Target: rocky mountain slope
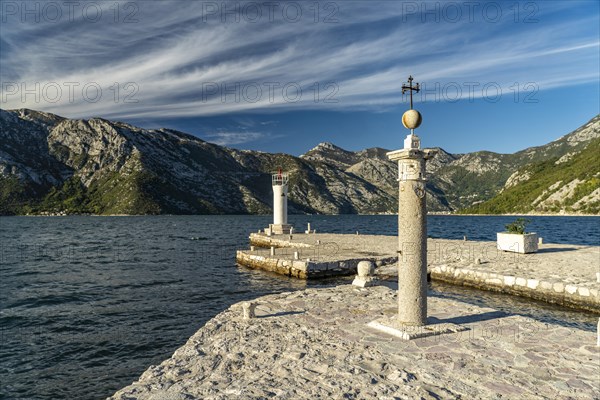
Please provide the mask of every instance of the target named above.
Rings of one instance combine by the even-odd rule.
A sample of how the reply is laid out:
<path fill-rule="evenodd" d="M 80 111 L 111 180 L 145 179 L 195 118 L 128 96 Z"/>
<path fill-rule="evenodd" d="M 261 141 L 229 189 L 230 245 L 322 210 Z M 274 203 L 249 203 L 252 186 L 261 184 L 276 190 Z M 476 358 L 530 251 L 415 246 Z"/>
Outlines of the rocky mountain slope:
<path fill-rule="evenodd" d="M 231 149 L 203 141 L 194 136 L 168 129 L 150 130 L 97 118 L 86 120 L 72 120 L 46 113 L 24 109 L 7 111 L 0 110 L 0 214 L 51 213 L 137 214 L 254 213 L 270 213 L 272 199 L 269 175 L 280 168 L 290 172 L 290 213 L 371 213 L 394 212 L 397 206 L 397 166 L 386 159 L 386 149 L 372 148 L 357 152 L 347 151 L 329 143 L 322 143 L 300 157 Z M 455 211 L 489 199 L 530 172 L 522 168 L 529 164 L 561 159 L 575 159 L 584 147 L 600 136 L 600 118 L 596 117 L 582 128 L 552 143 L 511 154 L 484 152 L 454 155 L 438 148 L 438 154 L 428 164 L 428 206 L 430 211 Z M 582 205 L 595 201 L 592 193 L 590 198 L 583 199 L 577 209 L 583 212 L 595 210 Z"/>
<path fill-rule="evenodd" d="M 587 123 L 573 132 L 545 145 L 528 148 L 513 154 L 502 154 L 484 151 L 460 155 L 454 155 L 456 159 L 438 172 L 431 180 L 446 194 L 450 205 L 456 210 L 462 209 L 489 199 L 502 191 L 506 183 L 516 171 L 530 164 L 579 153 L 595 138 L 600 138 L 600 116 L 596 116 Z M 600 172 L 600 156 L 591 167 Z"/>
<path fill-rule="evenodd" d="M 463 212 L 486 213 L 492 214 L 505 213 L 573 213 L 600 214 L 600 138 L 592 140 L 581 152 L 570 152 L 560 157 L 553 157 L 544 161 L 532 163 L 520 169 L 510 176 L 500 194 L 489 200 L 463 210 Z"/>
<path fill-rule="evenodd" d="M 313 162 L 289 155 L 235 150 L 205 142 L 193 136 L 167 129 L 146 130 L 123 123 L 96 118 L 88 120 L 71 120 L 30 110 L 0 111 L 0 213 L 5 214 L 38 213 L 43 212 L 62 213 L 129 214 L 188 213 L 270 213 L 272 199 L 270 174 L 280 168 L 291 172 L 290 212 L 325 213 L 369 213 L 391 211 L 394 200 L 383 190 L 360 177 L 325 163 Z"/>

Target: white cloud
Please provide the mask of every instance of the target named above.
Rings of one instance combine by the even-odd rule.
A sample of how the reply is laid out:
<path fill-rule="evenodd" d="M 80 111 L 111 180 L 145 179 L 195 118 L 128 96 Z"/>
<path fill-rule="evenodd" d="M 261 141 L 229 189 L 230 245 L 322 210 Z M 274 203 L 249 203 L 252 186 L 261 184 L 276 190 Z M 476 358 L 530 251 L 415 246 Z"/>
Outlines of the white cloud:
<path fill-rule="evenodd" d="M 406 10 L 400 2 L 338 2 L 337 23 L 316 23 L 309 9 L 298 24 L 277 17 L 273 22 L 264 17 L 259 23 L 206 21 L 202 16 L 210 12 L 205 2 L 158 2 L 138 2 L 137 24 L 115 23 L 107 2 L 104 11 L 109 19 L 94 23 L 83 20 L 53 24 L 30 24 L 11 21 L 2 28 L 3 49 L 0 59 L 3 92 L 0 104 L 4 108 L 35 108 L 71 117 L 142 118 L 146 119 L 203 116 L 240 112 L 275 112 L 292 109 L 378 109 L 401 102 L 400 88 L 409 73 L 432 86 L 456 82 L 496 83 L 506 90 L 515 83 L 534 82 L 542 90 L 580 83 L 598 82 L 598 40 L 597 28 L 587 29 L 598 16 L 560 22 L 551 19 L 552 5 L 540 5 L 540 22 L 536 24 L 515 24 L 510 14 L 498 24 L 484 21 L 424 24 L 399 18 Z M 233 132 L 219 140 L 243 140 L 242 133 Z M 214 93 L 215 83 L 220 91 L 233 91 L 225 96 Z M 39 102 L 31 92 L 23 98 L 23 88 L 37 93 Z M 296 84 L 303 90 L 300 97 L 294 96 Z M 321 9 L 320 21 L 332 11 Z M 59 98 L 55 96 L 57 86 L 61 90 Z M 102 93 L 96 101 L 97 86 Z M 475 97 L 483 96 L 480 90 L 474 93 Z M 120 8 L 131 2 L 121 2 Z"/>
<path fill-rule="evenodd" d="M 226 146 L 240 144 L 254 141 L 266 137 L 266 135 L 262 133 L 258 132 L 219 132 L 206 135 L 205 138 L 208 141 L 219 145 Z"/>

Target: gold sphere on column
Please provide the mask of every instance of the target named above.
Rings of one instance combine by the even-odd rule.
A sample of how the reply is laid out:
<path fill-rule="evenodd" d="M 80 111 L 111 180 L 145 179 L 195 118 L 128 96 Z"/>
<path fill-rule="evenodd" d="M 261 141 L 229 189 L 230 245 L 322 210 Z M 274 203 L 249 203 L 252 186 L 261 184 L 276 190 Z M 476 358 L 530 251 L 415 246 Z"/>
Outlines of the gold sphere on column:
<path fill-rule="evenodd" d="M 416 110 L 412 109 L 410 109 L 403 114 L 402 118 L 402 122 L 404 126 L 408 129 L 415 129 L 419 127 L 422 121 L 422 117 L 420 113 Z"/>

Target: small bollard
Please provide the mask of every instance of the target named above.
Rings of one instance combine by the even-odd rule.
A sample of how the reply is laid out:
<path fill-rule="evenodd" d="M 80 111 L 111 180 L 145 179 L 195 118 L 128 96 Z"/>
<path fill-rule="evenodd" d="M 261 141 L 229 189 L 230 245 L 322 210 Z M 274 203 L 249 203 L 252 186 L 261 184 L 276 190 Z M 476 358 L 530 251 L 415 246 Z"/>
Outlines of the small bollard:
<path fill-rule="evenodd" d="M 540 237 L 538 239 L 538 245 L 544 244 L 543 243 L 543 239 L 544 238 Z"/>
<path fill-rule="evenodd" d="M 317 240 L 316 243 L 318 245 L 320 245 L 320 240 Z"/>
<path fill-rule="evenodd" d="M 463 237 L 463 241 L 467 241 L 467 237 L 465 234 Z"/>
<path fill-rule="evenodd" d="M 481 264 L 481 260 L 480 258 L 476 258 L 475 260 L 475 264 L 477 265 Z"/>
<path fill-rule="evenodd" d="M 275 255 L 275 247 L 271 246 L 270 249 L 270 255 L 273 256 Z"/>
<path fill-rule="evenodd" d="M 359 235 L 359 231 L 356 231 L 356 235 L 358 236 Z"/>
<path fill-rule="evenodd" d="M 298 260 L 299 258 L 299 252 L 297 251 L 295 252 L 294 253 L 294 260 Z"/>
<path fill-rule="evenodd" d="M 306 234 L 310 234 L 311 232 L 311 224 L 309 223 L 307 223 L 307 230 L 305 232 Z"/>
<path fill-rule="evenodd" d="M 375 277 L 373 276 L 375 267 L 374 263 L 370 261 L 360 261 L 357 266 L 357 274 L 353 280 L 352 285 L 364 288 L 367 287 L 374 286 Z"/>
<path fill-rule="evenodd" d="M 250 251 L 253 252 L 255 251 L 255 246 L 250 246 Z"/>
<path fill-rule="evenodd" d="M 256 307 L 256 303 L 254 302 L 244 302 L 242 306 L 243 310 L 243 318 L 247 320 L 248 319 L 252 319 L 256 317 L 255 312 Z"/>

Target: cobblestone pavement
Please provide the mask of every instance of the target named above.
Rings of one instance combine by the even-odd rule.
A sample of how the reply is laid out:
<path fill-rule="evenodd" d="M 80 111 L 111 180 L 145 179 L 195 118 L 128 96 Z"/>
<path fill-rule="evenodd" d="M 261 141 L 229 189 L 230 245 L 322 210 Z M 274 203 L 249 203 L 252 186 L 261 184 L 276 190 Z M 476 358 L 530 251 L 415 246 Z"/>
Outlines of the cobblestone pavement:
<path fill-rule="evenodd" d="M 234 399 L 267 398 L 296 399 L 407 399 L 598 399 L 600 391 L 600 348 L 596 346 L 596 333 L 546 324 L 527 318 L 442 298 L 429 298 L 430 323 L 453 323 L 467 327 L 467 331 L 404 341 L 369 328 L 366 324 L 375 319 L 396 314 L 396 292 L 384 286 L 361 289 L 347 285 L 266 296 L 257 300 L 256 319 L 242 319 L 242 303 L 236 304 L 210 321 L 168 360 L 147 370 L 138 381 L 116 393 L 111 399 Z"/>

